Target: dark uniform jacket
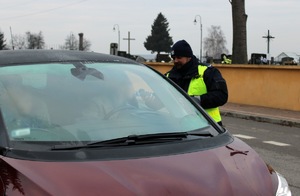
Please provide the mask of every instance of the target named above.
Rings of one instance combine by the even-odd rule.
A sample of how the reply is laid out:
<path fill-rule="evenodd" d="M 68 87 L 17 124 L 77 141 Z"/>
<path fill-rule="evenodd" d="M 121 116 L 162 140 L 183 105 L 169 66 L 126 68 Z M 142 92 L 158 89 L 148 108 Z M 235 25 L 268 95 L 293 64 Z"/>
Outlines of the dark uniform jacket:
<path fill-rule="evenodd" d="M 199 63 L 199 61 L 194 55 L 189 62 L 179 69 L 175 65 L 171 70 L 165 74 L 173 81 L 185 91 L 187 92 L 191 79 L 199 76 L 198 71 L 198 67 L 199 65 L 203 66 L 207 66 L 207 69 L 205 70 L 203 78 L 206 85 L 207 90 L 207 94 L 201 95 L 201 106 L 205 109 L 218 107 L 223 105 L 227 102 L 228 98 L 228 92 L 226 82 L 218 69 L 209 64 Z"/>

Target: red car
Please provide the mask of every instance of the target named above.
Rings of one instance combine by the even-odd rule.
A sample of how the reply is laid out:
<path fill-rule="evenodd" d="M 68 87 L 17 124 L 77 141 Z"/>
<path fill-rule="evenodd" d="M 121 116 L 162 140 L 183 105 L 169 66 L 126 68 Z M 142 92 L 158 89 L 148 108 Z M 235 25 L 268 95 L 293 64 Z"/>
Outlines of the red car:
<path fill-rule="evenodd" d="M 147 66 L 125 58 L 90 52 L 49 50 L 0 51 L 0 127 L 0 194 L 9 196 L 18 195 L 40 196 L 45 195 L 170 195 L 265 195 L 291 195 L 288 184 L 283 176 L 277 173 L 270 165 L 266 164 L 252 148 L 232 135 L 228 131 L 213 121 L 202 108 L 198 105 L 185 93 L 161 74 Z"/>

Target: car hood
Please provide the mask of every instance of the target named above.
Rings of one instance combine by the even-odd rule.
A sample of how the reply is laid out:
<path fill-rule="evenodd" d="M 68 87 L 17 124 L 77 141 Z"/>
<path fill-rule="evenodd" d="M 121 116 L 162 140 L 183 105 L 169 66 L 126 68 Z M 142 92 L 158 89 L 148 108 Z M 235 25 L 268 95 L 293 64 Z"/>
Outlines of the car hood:
<path fill-rule="evenodd" d="M 236 138 L 230 145 L 208 150 L 183 154 L 167 156 L 135 159 L 102 161 L 70 162 L 42 162 L 4 158 L 7 171 L 7 178 L 2 179 L 7 189 L 8 195 L 90 195 L 274 195 L 274 186 L 272 182 L 270 173 L 266 165 L 259 157 L 256 152 Z"/>

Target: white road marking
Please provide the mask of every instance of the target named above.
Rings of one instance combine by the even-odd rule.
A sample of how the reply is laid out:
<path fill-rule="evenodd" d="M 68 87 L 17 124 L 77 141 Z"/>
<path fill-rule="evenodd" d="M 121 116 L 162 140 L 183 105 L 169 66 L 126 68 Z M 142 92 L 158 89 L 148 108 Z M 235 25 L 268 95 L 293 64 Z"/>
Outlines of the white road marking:
<path fill-rule="evenodd" d="M 284 143 L 273 141 L 263 141 L 263 143 L 274 145 L 279 146 L 291 146 L 290 144 Z M 246 139 L 256 139 L 256 137 L 246 135 L 240 134 L 233 134 L 234 136 L 239 138 Z"/>
<path fill-rule="evenodd" d="M 232 134 L 236 137 L 246 139 L 255 139 L 256 137 L 249 136 L 240 134 Z"/>
<path fill-rule="evenodd" d="M 274 141 L 263 141 L 263 143 L 272 144 L 272 145 L 281 146 L 290 146 L 290 144 L 283 143 Z"/>

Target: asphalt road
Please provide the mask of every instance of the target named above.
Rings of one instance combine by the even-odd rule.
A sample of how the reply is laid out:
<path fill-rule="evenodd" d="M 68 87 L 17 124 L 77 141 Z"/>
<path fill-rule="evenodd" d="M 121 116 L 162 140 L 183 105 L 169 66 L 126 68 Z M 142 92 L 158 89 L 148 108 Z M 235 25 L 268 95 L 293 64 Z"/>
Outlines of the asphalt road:
<path fill-rule="evenodd" d="M 300 127 L 292 127 L 275 124 L 259 122 L 251 120 L 247 120 L 238 118 L 223 116 L 223 123 L 228 130 L 234 135 L 244 141 L 259 153 L 264 160 L 268 163 L 272 165 L 272 167 L 284 176 L 287 180 L 291 189 L 292 195 L 300 195 Z"/>

